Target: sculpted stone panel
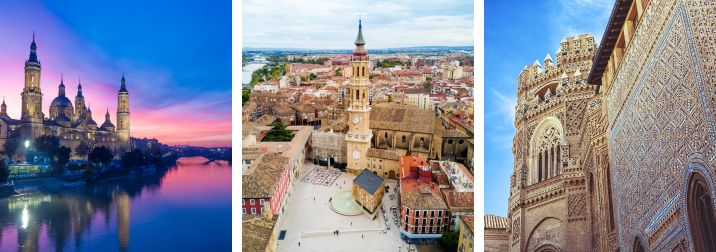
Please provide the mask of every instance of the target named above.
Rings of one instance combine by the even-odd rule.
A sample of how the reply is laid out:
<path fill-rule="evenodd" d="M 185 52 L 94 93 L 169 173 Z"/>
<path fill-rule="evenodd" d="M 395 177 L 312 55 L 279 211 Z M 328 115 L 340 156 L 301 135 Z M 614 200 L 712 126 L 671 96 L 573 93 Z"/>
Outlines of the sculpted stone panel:
<path fill-rule="evenodd" d="M 569 194 L 568 197 L 568 217 L 572 218 L 573 217 L 578 217 L 585 216 L 586 214 L 586 198 L 584 193 L 578 193 L 576 194 Z"/>
<path fill-rule="evenodd" d="M 704 32 L 709 30 L 713 31 L 714 3 L 705 4 L 698 1 L 687 4 L 682 1 L 662 1 L 654 0 L 649 3 L 646 14 L 639 25 L 631 46 L 627 50 L 618 74 L 609 92 L 608 106 L 609 120 L 613 125 L 609 138 L 609 146 L 613 164 L 612 169 L 617 218 L 621 247 L 628 247 L 635 234 L 646 229 L 650 223 L 667 223 L 660 218 L 669 218 L 669 215 L 660 214 L 665 208 L 665 204 L 677 197 L 684 188 L 673 178 L 679 178 L 688 165 L 691 155 L 701 155 L 713 158 L 715 141 L 712 116 L 712 101 L 714 80 L 712 67 L 714 63 L 713 32 Z M 656 243 L 670 243 L 669 234 L 661 234 L 656 237 L 645 237 Z M 691 22 L 705 27 L 694 29 L 690 26 L 687 5 L 691 9 L 691 13 L 701 15 Z M 702 64 L 710 70 L 709 75 L 702 75 Z M 660 227 L 649 227 L 650 230 L 660 230 Z M 649 244 L 653 247 L 659 244 Z"/>
<path fill-rule="evenodd" d="M 527 251 L 536 251 L 540 247 L 546 245 L 550 245 L 558 248 L 563 247 L 562 243 L 564 242 L 565 233 L 565 229 L 564 225 L 562 221 L 556 218 L 552 218 L 548 217 L 540 222 L 540 223 L 531 233 L 529 238 L 527 247 Z"/>

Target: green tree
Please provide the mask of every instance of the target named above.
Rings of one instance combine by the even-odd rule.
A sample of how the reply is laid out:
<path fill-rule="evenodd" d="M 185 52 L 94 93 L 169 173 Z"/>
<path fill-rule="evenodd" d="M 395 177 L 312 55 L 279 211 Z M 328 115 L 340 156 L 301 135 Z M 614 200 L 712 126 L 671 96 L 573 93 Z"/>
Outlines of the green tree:
<path fill-rule="evenodd" d="M 15 154 L 16 154 L 19 147 L 19 143 L 16 141 L 9 141 L 4 144 L 4 150 L 3 154 L 7 155 L 8 159 L 12 161 L 13 158 Z"/>
<path fill-rule="evenodd" d="M 310 75 L 310 79 L 313 80 L 318 79 L 318 77 L 315 73 L 311 73 Z"/>
<path fill-rule="evenodd" d="M 60 174 L 62 173 L 65 166 L 69 161 L 71 153 L 71 149 L 63 146 L 60 146 L 54 154 L 53 157 L 53 167 L 56 174 Z"/>
<path fill-rule="evenodd" d="M 121 161 L 122 165 L 125 170 L 129 168 L 140 166 L 145 164 L 145 157 L 142 152 L 138 149 L 135 149 L 130 152 L 127 152 L 122 155 Z"/>
<path fill-rule="evenodd" d="M 91 151 L 91 147 L 85 142 L 81 142 L 75 149 L 75 154 L 83 158 L 87 158 L 87 156 L 90 152 Z"/>
<path fill-rule="evenodd" d="M 340 68 L 335 71 L 335 76 L 341 76 L 342 74 L 342 68 L 341 70 Z"/>
<path fill-rule="evenodd" d="M 6 160 L 0 160 L 0 183 L 6 183 L 10 172 L 6 162 L 4 161 Z"/>
<path fill-rule="evenodd" d="M 438 245 L 440 245 L 443 249 L 443 251 L 457 251 L 458 241 L 458 236 L 460 235 L 455 232 L 450 231 L 446 231 L 442 233 L 442 235 L 438 240 Z"/>
<path fill-rule="evenodd" d="M 52 156 L 59 148 L 60 147 L 59 138 L 55 136 L 44 135 L 39 137 L 35 139 L 33 146 L 37 151 L 46 153 L 51 155 Z"/>
<path fill-rule="evenodd" d="M 95 163 L 100 163 L 104 165 L 111 161 L 113 157 L 111 150 L 104 146 L 99 146 L 101 147 L 95 147 L 90 153 L 88 159 L 89 160 Z"/>
<path fill-rule="evenodd" d="M 58 137 L 54 136 L 45 135 L 39 137 L 34 140 L 34 143 L 31 148 L 37 152 L 31 152 L 27 153 L 27 157 L 30 161 L 38 154 L 42 155 L 43 154 L 50 158 L 52 167 L 55 174 L 61 174 L 65 165 L 66 165 L 69 160 L 69 157 L 71 153 L 71 149 L 60 145 L 60 141 Z"/>
<path fill-rule="evenodd" d="M 252 90 L 248 88 L 244 88 L 242 91 L 242 105 L 249 101 L 251 91 Z"/>
<path fill-rule="evenodd" d="M 282 123 L 279 120 L 279 122 L 273 125 L 272 129 L 267 132 L 266 135 L 263 140 L 265 141 L 278 142 L 291 141 L 294 135 L 293 131 L 287 129 L 287 126 Z"/>

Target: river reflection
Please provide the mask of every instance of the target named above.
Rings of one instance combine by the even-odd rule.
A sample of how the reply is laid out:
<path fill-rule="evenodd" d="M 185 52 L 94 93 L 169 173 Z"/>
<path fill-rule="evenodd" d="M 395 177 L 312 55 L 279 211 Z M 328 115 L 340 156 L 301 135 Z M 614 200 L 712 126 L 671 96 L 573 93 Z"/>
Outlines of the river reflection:
<path fill-rule="evenodd" d="M 209 162 L 202 158 L 180 158 L 175 167 L 150 175 L 119 178 L 68 191 L 23 195 L 0 200 L 0 251 L 227 251 L 231 249 L 231 166 L 224 162 Z"/>

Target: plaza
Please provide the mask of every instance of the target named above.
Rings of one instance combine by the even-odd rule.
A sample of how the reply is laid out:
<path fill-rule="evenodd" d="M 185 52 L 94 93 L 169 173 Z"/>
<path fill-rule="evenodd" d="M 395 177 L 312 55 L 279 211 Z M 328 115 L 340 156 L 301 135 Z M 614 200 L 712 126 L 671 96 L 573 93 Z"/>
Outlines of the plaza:
<path fill-rule="evenodd" d="M 384 215 L 380 209 L 375 219 L 371 220 L 368 214 L 353 216 L 342 215 L 332 210 L 329 200 L 337 194 L 343 192 L 350 192 L 352 183 L 355 176 L 347 173 L 340 173 L 340 175 L 331 186 L 325 186 L 307 182 L 297 181 L 292 195 L 287 202 L 286 210 L 278 224 L 278 232 L 286 231 L 284 239 L 278 241 L 278 251 L 408 251 L 408 244 L 401 240 L 398 227 L 389 208 L 398 206 L 398 199 L 396 191 L 397 185 L 397 180 L 386 180 L 386 186 L 390 188 L 383 200 L 382 208 L 386 210 Z M 304 163 L 305 174 L 309 174 L 319 166 L 309 163 Z M 335 229 L 339 231 L 339 235 L 334 234 Z"/>

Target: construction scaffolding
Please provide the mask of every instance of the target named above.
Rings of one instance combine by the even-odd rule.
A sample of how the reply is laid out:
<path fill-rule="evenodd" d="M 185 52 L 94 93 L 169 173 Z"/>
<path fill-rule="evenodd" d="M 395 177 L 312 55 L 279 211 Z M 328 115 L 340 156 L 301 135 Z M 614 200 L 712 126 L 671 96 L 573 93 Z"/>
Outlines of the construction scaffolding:
<path fill-rule="evenodd" d="M 344 167 L 346 163 L 346 155 L 347 157 L 345 134 L 331 131 L 320 131 L 314 130 L 311 137 L 311 145 L 312 149 L 309 156 L 319 165 L 325 165 L 333 167 Z"/>

